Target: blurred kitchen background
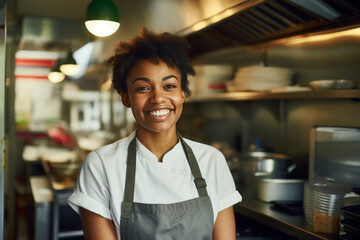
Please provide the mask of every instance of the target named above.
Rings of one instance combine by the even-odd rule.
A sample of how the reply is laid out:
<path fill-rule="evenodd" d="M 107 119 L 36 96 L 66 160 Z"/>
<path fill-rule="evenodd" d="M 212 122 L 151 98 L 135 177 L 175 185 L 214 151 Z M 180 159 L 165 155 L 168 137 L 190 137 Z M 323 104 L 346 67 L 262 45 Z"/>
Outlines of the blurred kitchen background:
<path fill-rule="evenodd" d="M 106 37 L 96 37 L 85 28 L 86 10 L 92 0 L 31 0 L 0 0 L 0 142 L 2 168 L 0 174 L 1 178 L 0 239 L 82 239 L 78 216 L 68 209 L 64 200 L 73 186 L 79 166 L 88 152 L 127 135 L 136 128 L 130 111 L 123 106 L 117 93 L 112 90 L 110 79 L 111 69 L 105 62 L 114 52 L 116 41 L 132 39 L 143 25 L 156 32 L 167 31 L 184 35 L 190 44 L 190 57 L 198 74 L 190 79 L 192 95 L 185 103 L 184 112 L 178 124 L 179 131 L 187 138 L 213 145 L 223 152 L 227 159 L 237 185 L 255 189 L 247 184 L 240 169 L 245 167 L 243 154 L 255 152 L 283 154 L 291 168 L 291 178 L 307 181 L 322 177 L 330 178 L 350 189 L 360 186 L 360 134 L 360 2 L 355 0 L 322 0 L 306 1 L 284 0 L 113 0 L 118 9 L 120 26 L 114 34 Z M 314 235 L 313 222 L 301 215 L 297 229 L 276 224 L 267 219 L 259 223 L 278 237 L 273 239 L 338 239 L 339 231 L 320 231 L 320 235 Z M 70 53 L 80 69 L 75 75 L 66 75 L 64 80 L 56 83 L 50 81 L 48 76 Z M 245 203 L 238 211 L 253 220 L 258 216 L 250 211 L 244 211 L 247 197 L 239 186 Z M 326 157 L 320 156 L 316 142 L 334 143 L 323 151 Z M 327 164 L 333 157 L 343 168 Z M 322 138 L 324 132 L 330 137 Z M 326 155 L 331 150 L 331 156 Z"/>

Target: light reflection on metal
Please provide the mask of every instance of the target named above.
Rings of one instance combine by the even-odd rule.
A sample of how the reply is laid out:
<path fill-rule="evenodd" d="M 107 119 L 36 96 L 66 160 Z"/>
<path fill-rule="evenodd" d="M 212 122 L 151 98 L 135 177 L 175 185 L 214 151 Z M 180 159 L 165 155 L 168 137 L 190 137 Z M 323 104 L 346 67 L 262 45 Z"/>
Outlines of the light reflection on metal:
<path fill-rule="evenodd" d="M 220 13 L 217 15 L 213 16 L 210 20 L 212 23 L 215 23 L 228 17 L 236 13 L 237 12 L 232 9 L 228 9 L 224 11 L 225 12 Z"/>
<path fill-rule="evenodd" d="M 192 29 L 195 31 L 197 31 L 206 27 L 207 25 L 208 27 L 208 25 L 207 21 L 203 21 L 199 22 L 194 25 L 193 25 Z"/>
<path fill-rule="evenodd" d="M 187 21 L 184 25 L 186 27 L 179 31 L 180 34 L 186 35 L 200 30 L 210 26 L 211 25 L 228 17 L 265 1 L 266 0 L 254 0 L 250 1 L 246 0 L 234 0 L 220 1 L 216 1 L 216 4 L 212 4 L 210 9 L 208 5 L 210 1 L 203 0 L 199 0 L 191 3 L 196 3 L 197 9 L 198 11 L 201 10 L 199 16 L 203 16 L 196 23 L 197 18 L 192 18 L 187 14 L 189 6 L 184 4 L 184 9 L 182 12 L 188 17 L 192 20 L 193 24 L 191 24 L 191 21 Z"/>
<path fill-rule="evenodd" d="M 287 45 L 303 44 L 308 43 L 319 42 L 323 42 L 343 37 L 360 37 L 360 28 L 357 28 L 353 29 L 330 33 L 319 35 L 300 37 L 287 39 L 284 43 Z"/>

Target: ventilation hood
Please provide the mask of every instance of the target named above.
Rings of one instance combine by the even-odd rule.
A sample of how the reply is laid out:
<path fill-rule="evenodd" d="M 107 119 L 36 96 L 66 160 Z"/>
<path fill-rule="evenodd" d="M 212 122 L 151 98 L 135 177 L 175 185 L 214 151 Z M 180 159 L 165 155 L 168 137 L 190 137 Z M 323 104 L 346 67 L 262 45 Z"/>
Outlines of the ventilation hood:
<path fill-rule="evenodd" d="M 83 26 L 83 22 L 41 17 L 25 16 L 22 21 L 22 28 L 19 46 L 19 50 L 47 51 L 66 52 L 70 50 L 74 51 L 90 41 L 90 34 L 87 33 Z"/>
<path fill-rule="evenodd" d="M 273 40 L 292 36 L 333 29 L 358 27 L 360 23 L 360 1 L 356 0 L 254 0 L 242 0 L 232 7 L 225 9 L 213 16 L 202 20 L 180 31 L 187 39 L 191 43 L 190 56 L 193 57 L 208 52 L 224 48 L 240 45 L 252 45 L 262 43 Z"/>

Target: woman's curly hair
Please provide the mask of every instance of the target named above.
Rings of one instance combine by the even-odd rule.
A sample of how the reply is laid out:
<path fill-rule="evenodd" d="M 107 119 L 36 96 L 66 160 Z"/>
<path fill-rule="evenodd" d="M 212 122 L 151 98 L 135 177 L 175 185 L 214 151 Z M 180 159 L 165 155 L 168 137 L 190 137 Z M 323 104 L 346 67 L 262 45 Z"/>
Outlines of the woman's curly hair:
<path fill-rule="evenodd" d="M 190 96 L 191 94 L 189 87 L 188 75 L 195 75 L 195 72 L 190 63 L 187 53 L 189 46 L 185 39 L 179 36 L 168 33 L 167 32 L 158 34 L 152 32 L 143 27 L 139 36 L 134 37 L 133 39 L 127 42 L 123 41 L 118 42 L 116 46 L 116 53 L 107 60 L 108 64 L 113 65 L 112 80 L 112 84 L 119 94 L 123 92 L 127 93 L 126 77 L 129 70 L 139 61 L 144 59 L 153 61 L 158 64 L 161 60 L 168 64 L 172 68 L 177 67 L 181 75 L 181 89 L 185 92 L 186 96 Z"/>

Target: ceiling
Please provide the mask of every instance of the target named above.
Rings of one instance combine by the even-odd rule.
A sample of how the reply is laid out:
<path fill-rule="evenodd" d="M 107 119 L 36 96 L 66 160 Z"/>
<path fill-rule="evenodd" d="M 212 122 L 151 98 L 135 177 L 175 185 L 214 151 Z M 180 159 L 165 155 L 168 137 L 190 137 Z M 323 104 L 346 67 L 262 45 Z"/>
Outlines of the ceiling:
<path fill-rule="evenodd" d="M 26 0 L 17 0 L 16 7 L 17 14 L 21 17 L 24 16 L 36 16 L 56 18 L 62 19 L 73 20 L 84 20 L 86 15 L 86 9 L 87 5 L 92 1 L 90 0 L 30 0 L 32 1 Z"/>

